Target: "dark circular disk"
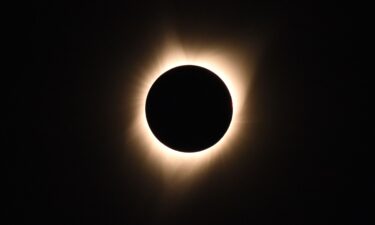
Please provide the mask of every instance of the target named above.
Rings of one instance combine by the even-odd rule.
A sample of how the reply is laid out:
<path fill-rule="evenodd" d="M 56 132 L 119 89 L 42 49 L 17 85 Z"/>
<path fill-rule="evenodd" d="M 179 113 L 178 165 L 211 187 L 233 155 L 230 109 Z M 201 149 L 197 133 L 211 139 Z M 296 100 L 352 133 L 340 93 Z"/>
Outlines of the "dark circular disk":
<path fill-rule="evenodd" d="M 185 65 L 173 68 L 164 73 L 154 82 L 148 93 L 146 101 L 146 116 L 148 124 L 152 132 L 160 142 L 172 149 L 184 152 L 195 152 L 204 150 L 212 146 L 220 140 L 226 132 L 230 124 L 232 117 L 232 100 L 228 89 L 222 80 L 215 74 L 209 70 L 202 67 L 190 65 Z"/>

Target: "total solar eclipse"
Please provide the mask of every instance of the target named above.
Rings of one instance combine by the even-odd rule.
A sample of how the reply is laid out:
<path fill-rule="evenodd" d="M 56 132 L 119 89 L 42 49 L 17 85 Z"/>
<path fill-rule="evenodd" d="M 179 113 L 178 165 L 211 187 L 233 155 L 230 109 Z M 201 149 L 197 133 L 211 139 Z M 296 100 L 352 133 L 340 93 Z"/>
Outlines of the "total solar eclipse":
<path fill-rule="evenodd" d="M 204 150 L 216 144 L 225 134 L 229 127 L 232 117 L 233 110 L 232 105 L 232 99 L 229 91 L 224 82 L 214 73 L 209 70 L 202 67 L 191 65 L 185 65 L 173 68 L 165 72 L 153 83 L 148 93 L 145 106 L 147 122 L 153 134 L 160 142 L 172 149 L 183 152 L 196 152 Z"/>

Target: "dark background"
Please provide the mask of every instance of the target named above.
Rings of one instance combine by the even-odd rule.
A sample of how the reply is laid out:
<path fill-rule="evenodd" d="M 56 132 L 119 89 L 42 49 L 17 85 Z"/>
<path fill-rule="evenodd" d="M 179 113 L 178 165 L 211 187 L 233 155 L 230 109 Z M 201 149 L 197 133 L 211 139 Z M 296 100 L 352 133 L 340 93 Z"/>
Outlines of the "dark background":
<path fill-rule="evenodd" d="M 35 2 L 17 6 L 9 23 L 14 35 L 14 56 L 17 62 L 6 88 L 9 99 L 8 116 L 5 122 L 6 151 L 11 153 L 5 163 L 7 193 L 5 202 L 6 224 L 320 224 L 371 224 L 374 184 L 371 172 L 370 141 L 374 139 L 374 132 L 367 107 L 370 103 L 368 84 L 355 66 L 364 55 L 354 55 L 354 24 L 355 7 L 351 5 L 321 3 L 273 4 L 253 2 L 243 3 L 225 2 L 202 3 L 184 2 L 136 3 L 123 1 L 119 4 L 87 2 Z M 211 38 L 228 36 L 250 41 L 255 36 L 272 31 L 259 60 L 251 93 L 257 122 L 249 133 L 255 141 L 234 163 L 216 169 L 167 215 L 159 215 L 159 185 L 157 180 L 146 180 L 134 165 L 143 163 L 120 157 L 121 152 L 131 152 L 131 147 L 124 149 L 121 109 L 122 79 L 112 68 L 135 64 L 154 47 L 153 40 L 164 25 L 172 24 L 178 35 Z M 256 170 L 251 164 L 253 151 L 257 151 Z"/>

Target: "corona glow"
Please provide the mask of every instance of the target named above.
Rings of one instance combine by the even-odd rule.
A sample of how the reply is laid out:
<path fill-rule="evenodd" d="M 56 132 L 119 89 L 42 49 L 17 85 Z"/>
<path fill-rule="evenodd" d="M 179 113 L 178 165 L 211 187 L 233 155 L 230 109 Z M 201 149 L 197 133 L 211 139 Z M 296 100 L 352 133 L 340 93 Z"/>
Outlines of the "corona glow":
<path fill-rule="evenodd" d="M 253 61 L 249 54 L 242 49 L 238 49 L 219 44 L 211 46 L 209 41 L 204 48 L 191 46 L 186 46 L 178 43 L 176 38 L 167 38 L 164 44 L 160 44 L 155 57 L 150 55 L 144 62 L 145 67 L 141 68 L 135 68 L 136 72 L 133 81 L 127 83 L 126 88 L 133 90 L 125 94 L 125 100 L 131 115 L 129 119 L 131 123 L 126 131 L 126 145 L 131 147 L 134 154 L 138 154 L 145 164 L 148 169 L 155 171 L 159 171 L 163 179 L 167 184 L 176 185 L 184 181 L 187 181 L 204 171 L 208 167 L 214 164 L 217 159 L 228 153 L 233 153 L 241 142 L 241 134 L 244 124 L 248 123 L 250 118 L 247 112 L 248 105 L 245 104 L 253 73 Z M 146 99 L 149 89 L 158 77 L 168 70 L 181 65 L 194 65 L 203 67 L 213 72 L 221 78 L 229 90 L 233 101 L 233 114 L 231 123 L 225 135 L 214 145 L 204 151 L 189 153 L 176 151 L 166 146 L 159 141 L 150 130 L 146 118 L 145 107 Z"/>

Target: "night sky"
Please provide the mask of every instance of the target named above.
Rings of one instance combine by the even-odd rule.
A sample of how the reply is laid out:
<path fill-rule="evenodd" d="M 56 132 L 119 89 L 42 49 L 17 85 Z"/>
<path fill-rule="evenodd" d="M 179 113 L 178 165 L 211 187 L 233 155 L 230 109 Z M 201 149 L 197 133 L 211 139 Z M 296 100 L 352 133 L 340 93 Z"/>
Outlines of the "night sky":
<path fill-rule="evenodd" d="M 194 3 L 190 1 L 146 3 L 124 1 L 120 3 L 64 1 L 34 1 L 26 5 L 20 5 L 14 14 L 13 26 L 17 65 L 5 85 L 9 100 L 5 129 L 6 147 L 3 151 L 11 154 L 5 158 L 6 183 L 2 185 L 9 187 L 5 203 L 6 224 L 230 224 L 370 224 L 373 217 L 374 180 L 371 171 L 373 162 L 367 155 L 371 149 L 370 142 L 374 140 L 374 129 L 370 122 L 370 112 L 366 108 L 370 103 L 368 84 L 356 68 L 360 56 L 354 54 L 354 8 L 350 5 L 321 3 L 273 4 L 258 2 L 237 3 L 231 2 Z M 196 43 L 195 48 L 207 40 L 215 40 L 228 46 L 257 46 L 256 66 L 248 100 L 252 121 L 240 134 L 248 141 L 234 144 L 233 153 L 229 159 L 221 159 L 175 198 L 169 198 L 161 180 L 144 166 L 146 162 L 131 152 L 140 150 L 125 143 L 128 120 L 124 97 L 134 95 L 130 82 L 135 76 L 135 71 L 150 63 L 145 58 L 157 58 L 159 42 L 166 31 L 173 32 L 188 49 L 190 43 Z"/>

